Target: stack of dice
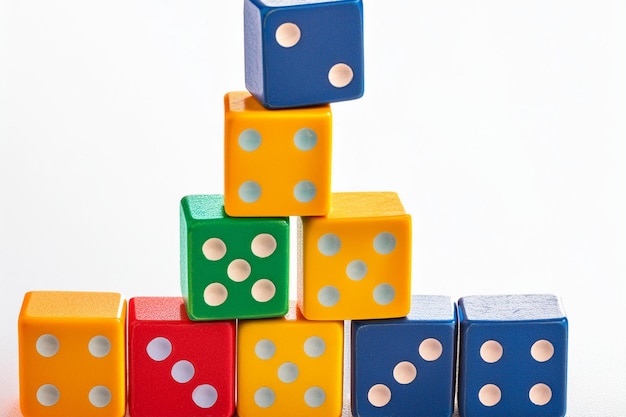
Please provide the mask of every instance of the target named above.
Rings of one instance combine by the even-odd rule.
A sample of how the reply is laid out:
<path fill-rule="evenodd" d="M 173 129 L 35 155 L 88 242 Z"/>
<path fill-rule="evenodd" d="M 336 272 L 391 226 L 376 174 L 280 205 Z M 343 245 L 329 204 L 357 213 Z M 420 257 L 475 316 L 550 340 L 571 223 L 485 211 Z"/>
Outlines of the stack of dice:
<path fill-rule="evenodd" d="M 405 416 L 452 416 L 456 398 L 461 417 L 530 416 L 563 417 L 566 403 L 567 322 L 558 298 L 551 295 L 469 296 L 453 302 L 449 296 L 411 296 L 411 220 L 395 192 L 331 192 L 331 103 L 359 98 L 363 93 L 363 13 L 361 0 L 244 0 L 246 91 L 226 93 L 224 100 L 224 194 L 185 196 L 180 209 L 182 297 L 134 297 L 127 304 L 120 294 L 41 291 L 26 294 L 19 319 L 21 409 L 25 417 L 121 417 L 127 406 L 131 417 L 274 417 L 336 417 L 346 412 L 360 417 Z M 289 301 L 290 246 L 298 247 L 297 300 Z M 343 381 L 348 368 L 350 375 L 350 407 L 344 407 Z M 344 360 L 344 322 L 350 322 L 349 359 Z M 290 244 L 290 218 L 297 218 L 297 245 Z"/>
<path fill-rule="evenodd" d="M 181 206 L 181 272 L 182 290 L 188 315 L 193 320 L 238 320 L 237 383 L 237 412 L 241 417 L 284 416 L 339 416 L 343 407 L 343 381 L 344 321 L 398 318 L 408 315 L 411 301 L 411 220 L 395 192 L 331 192 L 332 117 L 331 103 L 360 98 L 363 93 L 363 13 L 361 0 L 319 1 L 245 0 L 244 5 L 245 67 L 246 91 L 226 93 L 224 100 L 224 195 L 194 195 L 183 198 Z M 298 301 L 289 302 L 290 249 L 298 249 Z M 297 218 L 297 245 L 290 242 L 290 218 Z"/>

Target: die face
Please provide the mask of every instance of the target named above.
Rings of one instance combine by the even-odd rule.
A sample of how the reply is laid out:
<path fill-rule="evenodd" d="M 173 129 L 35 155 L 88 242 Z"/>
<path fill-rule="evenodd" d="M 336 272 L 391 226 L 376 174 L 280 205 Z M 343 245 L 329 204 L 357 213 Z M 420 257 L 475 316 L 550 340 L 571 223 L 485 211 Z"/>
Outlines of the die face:
<path fill-rule="evenodd" d="M 301 317 L 296 318 L 240 321 L 238 336 L 238 399 L 237 412 L 240 417 L 286 417 L 296 415 L 304 417 L 313 416 L 340 416 L 342 408 L 343 333 L 343 322 L 310 322 Z"/>
<path fill-rule="evenodd" d="M 233 416 L 234 410 L 235 340 L 235 321 L 215 321 L 207 323 L 191 322 L 184 314 L 183 299 L 176 297 L 153 298 L 149 296 L 129 300 L 129 412 L 134 417 L 169 417 L 173 415 L 198 416 Z M 152 314 L 156 307 L 166 311 Z"/>
<path fill-rule="evenodd" d="M 563 307 L 559 298 L 551 294 L 506 294 L 504 295 L 474 296 L 465 296 L 458 301 L 464 321 L 471 322 L 502 321 L 531 321 L 560 319 L 565 317 Z"/>
<path fill-rule="evenodd" d="M 107 417 L 119 417 L 124 415 L 126 399 L 125 366 L 125 329 L 126 303 L 119 294 L 106 293 L 50 292 L 33 292 L 26 294 L 18 322 L 20 383 L 20 407 L 24 416 L 77 417 L 87 415 Z"/>
<path fill-rule="evenodd" d="M 454 307 L 448 297 L 446 318 L 437 317 L 433 319 L 417 315 L 408 318 L 396 319 L 353 321 L 351 330 L 352 344 L 351 388 L 352 408 L 353 415 L 358 417 L 375 416 L 451 416 L 454 409 L 456 338 L 456 316 Z"/>
<path fill-rule="evenodd" d="M 382 193 L 382 201 L 372 197 L 375 193 L 333 193 L 333 208 L 327 217 L 301 218 L 299 224 L 300 264 L 298 270 L 298 301 L 305 317 L 311 320 L 348 320 L 403 317 L 409 312 L 411 288 L 411 216 L 395 210 L 378 212 L 357 208 L 362 204 L 371 207 L 384 207 L 387 199 L 397 200 L 397 195 Z M 341 207 L 344 198 L 354 204 L 354 213 L 335 212 L 335 204 Z"/>
<path fill-rule="evenodd" d="M 221 196 L 214 198 L 207 196 L 187 196 L 181 202 L 181 287 L 189 317 L 193 320 L 210 320 L 283 316 L 288 308 L 289 248 L 289 223 L 287 218 L 232 218 L 225 215 L 193 217 L 193 212 L 202 212 L 196 206 L 219 206 L 223 214 L 223 201 Z M 216 210 L 207 208 L 206 213 L 216 213 Z"/>
<path fill-rule="evenodd" d="M 299 107 L 355 99 L 363 96 L 363 19 L 362 2 L 358 0 L 286 2 L 246 0 L 244 7 L 244 23 L 246 88 L 267 108 Z"/>
<path fill-rule="evenodd" d="M 232 216 L 268 216 L 323 215 L 328 213 L 330 204 L 331 161 L 331 144 L 332 128 L 331 111 L 328 105 L 308 108 L 269 111 L 264 108 L 248 92 L 231 92 L 225 96 L 225 185 L 224 192 L 226 212 Z"/>
<path fill-rule="evenodd" d="M 528 296 L 517 296 L 501 299 L 510 301 L 504 309 L 503 319 L 494 319 L 496 308 L 484 311 L 474 310 L 466 311 L 463 303 L 459 302 L 461 313 L 459 388 L 458 398 L 461 415 L 469 417 L 476 416 L 498 416 L 505 415 L 515 417 L 529 416 L 552 417 L 565 416 L 566 406 L 567 354 L 567 320 L 559 311 L 560 306 L 556 305 L 552 308 L 526 308 L 534 304 L 522 303 L 517 306 L 519 320 L 513 319 L 509 313 L 516 310 L 515 304 L 511 305 L 512 300 L 522 300 Z M 499 302 L 494 298 L 486 298 L 480 302 L 483 306 Z"/>

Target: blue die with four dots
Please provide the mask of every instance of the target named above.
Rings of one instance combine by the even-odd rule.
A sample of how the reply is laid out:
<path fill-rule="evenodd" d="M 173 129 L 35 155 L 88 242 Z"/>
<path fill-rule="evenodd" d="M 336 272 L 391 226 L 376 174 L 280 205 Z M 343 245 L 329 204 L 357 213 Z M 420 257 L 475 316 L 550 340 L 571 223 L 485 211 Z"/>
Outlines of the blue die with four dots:
<path fill-rule="evenodd" d="M 558 298 L 552 295 L 493 295 L 463 297 L 458 301 L 460 326 L 459 385 L 458 399 L 460 415 L 464 417 L 561 417 L 565 415 L 566 405 L 567 343 L 568 323 Z"/>
<path fill-rule="evenodd" d="M 356 417 L 408 416 L 413 417 L 450 417 L 454 411 L 457 317 L 456 306 L 448 296 L 414 296 L 411 301 L 411 310 L 407 317 L 395 319 L 363 320 L 353 320 L 351 331 L 352 352 L 351 365 L 351 386 L 352 414 Z"/>
<path fill-rule="evenodd" d="M 363 13 L 361 0 L 244 0 L 245 76 L 246 88 L 266 108 L 281 108 L 298 107 L 329 103 L 359 98 L 363 95 Z"/>

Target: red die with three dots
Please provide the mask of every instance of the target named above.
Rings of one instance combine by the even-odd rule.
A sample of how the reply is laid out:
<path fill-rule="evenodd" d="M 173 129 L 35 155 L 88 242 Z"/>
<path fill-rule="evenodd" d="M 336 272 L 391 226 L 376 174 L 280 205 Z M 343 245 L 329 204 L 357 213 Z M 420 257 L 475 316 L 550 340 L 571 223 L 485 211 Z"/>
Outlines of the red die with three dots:
<path fill-rule="evenodd" d="M 128 317 L 128 348 L 129 414 L 134 417 L 170 417 L 175 416 L 198 417 L 229 417 L 234 414 L 235 406 L 234 392 L 235 382 L 235 346 L 236 328 L 235 321 L 193 322 L 188 317 L 181 297 L 136 297 L 129 300 Z"/>

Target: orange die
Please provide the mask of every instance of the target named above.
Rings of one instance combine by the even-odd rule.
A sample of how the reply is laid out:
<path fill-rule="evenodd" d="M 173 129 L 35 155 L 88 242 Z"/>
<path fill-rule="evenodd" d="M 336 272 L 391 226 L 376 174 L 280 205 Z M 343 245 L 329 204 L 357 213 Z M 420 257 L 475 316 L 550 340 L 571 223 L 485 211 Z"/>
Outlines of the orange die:
<path fill-rule="evenodd" d="M 122 417 L 125 413 L 126 400 L 125 367 L 125 331 L 126 301 L 117 293 L 46 291 L 36 291 L 25 294 L 18 322 L 19 344 L 20 405 L 24 417 Z"/>

